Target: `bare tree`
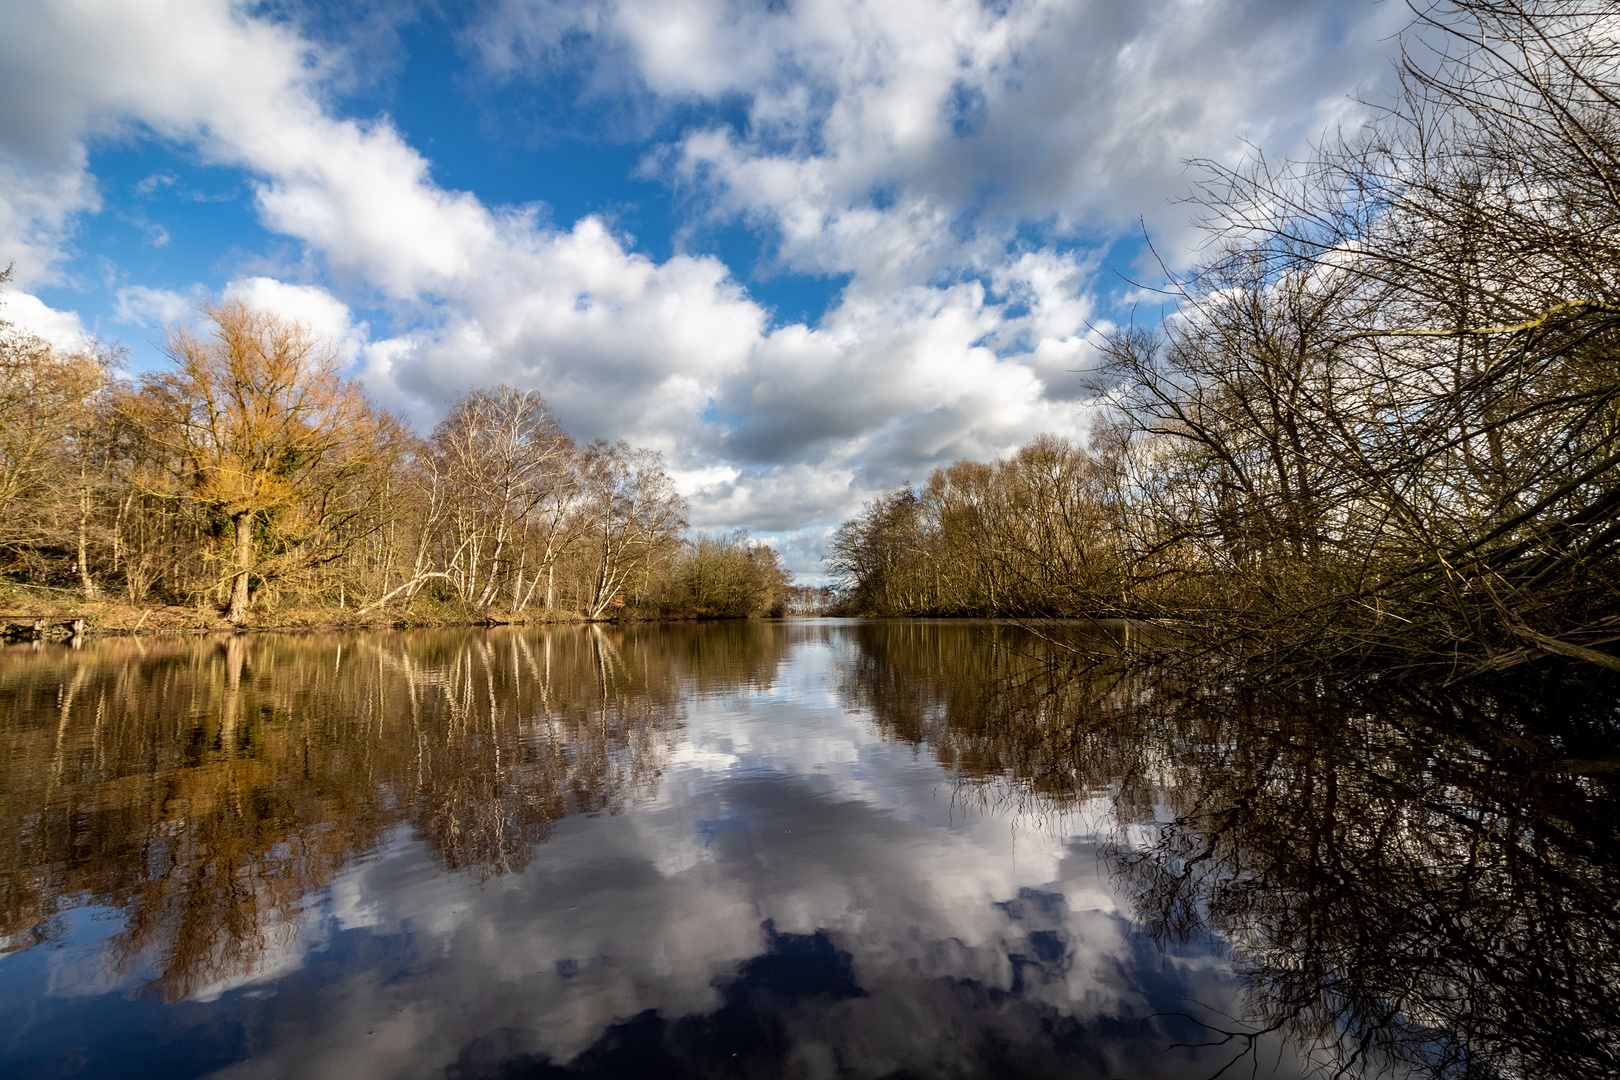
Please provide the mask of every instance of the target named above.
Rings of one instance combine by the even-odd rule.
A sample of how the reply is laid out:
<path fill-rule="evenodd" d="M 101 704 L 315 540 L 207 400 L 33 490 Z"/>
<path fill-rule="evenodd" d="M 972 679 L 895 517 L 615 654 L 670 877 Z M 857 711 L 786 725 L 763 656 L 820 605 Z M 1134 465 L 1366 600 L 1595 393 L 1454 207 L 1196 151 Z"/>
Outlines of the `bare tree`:
<path fill-rule="evenodd" d="M 555 563 L 579 535 L 574 527 L 580 484 L 578 456 L 573 440 L 561 429 L 539 393 L 502 386 L 464 394 L 433 433 L 433 469 L 447 487 L 447 516 L 453 530 L 453 554 L 445 564 L 465 601 L 486 607 L 504 592 L 514 612 L 526 606 L 543 577 L 547 583 L 546 605 L 550 606 Z"/>
<path fill-rule="evenodd" d="M 1417 5 L 1402 60 L 1403 91 L 1366 133 L 1327 145 L 1309 162 L 1210 170 L 1199 195 L 1216 245 L 1204 265 L 1171 281 L 1181 310 L 1154 335 L 1123 331 L 1110 348 L 1144 438 L 1168 442 L 1169 483 L 1146 487 L 1156 498 L 1156 553 L 1179 552 L 1186 598 L 1198 600 L 1231 643 L 1502 666 L 1545 652 L 1616 668 L 1620 659 L 1595 647 L 1620 635 L 1613 613 L 1620 571 L 1620 380 L 1612 363 L 1620 329 L 1620 67 L 1613 3 L 1451 0 Z"/>
<path fill-rule="evenodd" d="M 73 539 L 62 534 L 63 517 L 77 521 L 77 575 L 86 594 L 95 591 L 87 563 L 86 527 L 89 514 L 89 474 L 92 470 L 92 434 L 97 406 L 108 384 L 109 357 L 92 348 L 66 352 L 0 318 L 0 549 L 15 559 L 37 554 L 41 547 L 57 544 L 73 545 Z M 10 268 L 0 274 L 0 285 L 10 279 Z M 74 494 L 71 507 L 63 502 L 70 491 Z"/>
<path fill-rule="evenodd" d="M 623 593 L 659 559 L 671 553 L 685 524 L 686 505 L 663 468 L 661 456 L 653 451 L 599 441 L 587 449 L 582 469 L 585 514 L 589 523 L 590 563 L 588 593 L 584 607 L 588 618 L 599 619 L 611 608 L 623 604 Z"/>

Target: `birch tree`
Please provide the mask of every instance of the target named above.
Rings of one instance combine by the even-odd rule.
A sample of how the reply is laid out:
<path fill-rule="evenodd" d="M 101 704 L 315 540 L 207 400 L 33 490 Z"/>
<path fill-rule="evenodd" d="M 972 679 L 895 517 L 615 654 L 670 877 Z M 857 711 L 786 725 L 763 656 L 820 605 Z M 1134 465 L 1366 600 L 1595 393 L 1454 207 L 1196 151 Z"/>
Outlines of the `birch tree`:
<path fill-rule="evenodd" d="M 672 551 L 685 525 L 686 506 L 663 467 L 661 455 L 649 450 L 598 441 L 587 449 L 582 467 L 583 509 L 588 516 L 591 551 L 589 589 L 584 611 L 590 619 L 599 619 L 611 608 L 623 604 L 623 592 L 639 578 L 644 578 L 652 563 Z"/>
<path fill-rule="evenodd" d="M 512 611 L 522 610 L 532 598 L 542 579 L 546 582 L 545 605 L 551 607 L 556 562 L 579 537 L 577 506 L 581 482 L 579 455 L 573 440 L 559 425 L 539 393 L 500 386 L 490 390 L 475 390 L 460 397 L 432 436 L 432 466 L 444 489 L 453 551 L 445 565 L 463 599 L 479 606 L 489 606 L 505 593 Z"/>

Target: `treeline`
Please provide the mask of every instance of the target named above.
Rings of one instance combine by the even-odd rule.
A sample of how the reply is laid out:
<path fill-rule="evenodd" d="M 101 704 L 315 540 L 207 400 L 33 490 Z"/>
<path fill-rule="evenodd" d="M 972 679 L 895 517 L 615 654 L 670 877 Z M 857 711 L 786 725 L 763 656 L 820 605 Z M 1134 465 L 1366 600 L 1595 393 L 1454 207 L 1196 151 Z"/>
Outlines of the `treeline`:
<path fill-rule="evenodd" d="M 538 393 L 502 387 L 465 394 L 426 440 L 368 401 L 357 383 L 343 376 L 336 348 L 302 326 L 232 301 L 204 307 L 207 331 L 173 330 L 164 345 L 170 365 L 131 382 L 114 378 L 117 357 L 105 350 L 61 351 L 7 323 L 0 323 L 0 573 L 5 579 L 139 605 L 167 603 L 219 610 L 239 625 L 296 606 L 376 611 L 387 605 L 461 617 L 612 617 L 636 614 L 742 616 L 782 612 L 791 582 L 773 551 L 742 534 L 687 536 L 686 508 L 656 453 L 621 443 L 579 444 L 561 428 Z"/>
<path fill-rule="evenodd" d="M 1613 3 L 1522 4 L 1461 0 L 1423 7 L 1405 43 L 1401 93 L 1363 134 L 1330 142 L 1306 163 L 1208 169 L 1198 193 L 1210 239 L 1208 259 L 1169 284 L 1175 310 L 1157 328 L 1127 327 L 1107 336 L 1098 381 L 1099 437 L 1085 449 L 1045 438 L 998 465 L 961 463 L 873 503 L 839 532 L 829 561 L 854 610 L 885 613 L 1121 615 L 1171 618 L 1251 655 L 1296 651 L 1451 665 L 1461 672 L 1550 654 L 1616 669 L 1620 660 L 1601 646 L 1620 637 L 1620 58 L 1612 46 Z"/>
<path fill-rule="evenodd" d="M 1072 616 L 1120 613 L 1134 606 L 1118 520 L 1118 453 L 1095 454 L 1069 441 L 1044 435 L 1009 459 L 988 464 L 964 460 L 934 472 L 920 488 L 906 486 L 867 503 L 859 517 L 843 524 L 829 544 L 826 566 L 843 587 L 839 611 L 877 615 L 977 615 Z"/>

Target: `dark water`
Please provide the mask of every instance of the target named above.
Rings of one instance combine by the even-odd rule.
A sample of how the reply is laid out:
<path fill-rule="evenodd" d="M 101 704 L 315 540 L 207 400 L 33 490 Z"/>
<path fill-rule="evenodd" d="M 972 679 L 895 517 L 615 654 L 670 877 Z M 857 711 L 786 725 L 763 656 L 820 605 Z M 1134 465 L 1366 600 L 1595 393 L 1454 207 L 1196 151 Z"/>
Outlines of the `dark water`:
<path fill-rule="evenodd" d="M 1032 634 L 1011 625 L 813 622 L 121 641 L 0 652 L 0 1075 L 112 1077 L 1097 1077 L 1303 1076 L 1318 1073 L 1463 1076 L 1616 1076 L 1620 1002 L 1620 762 L 1611 692 L 1546 671 L 1462 693 L 1214 673 L 1145 673 L 1071 652 L 1106 644 L 1075 629 Z"/>

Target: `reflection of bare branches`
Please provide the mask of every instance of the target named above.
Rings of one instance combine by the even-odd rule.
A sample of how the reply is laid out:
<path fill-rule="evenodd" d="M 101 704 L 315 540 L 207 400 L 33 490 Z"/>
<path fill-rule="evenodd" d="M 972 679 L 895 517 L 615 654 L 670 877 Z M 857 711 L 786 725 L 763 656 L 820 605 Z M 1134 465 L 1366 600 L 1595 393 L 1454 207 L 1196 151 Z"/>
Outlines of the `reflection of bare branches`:
<path fill-rule="evenodd" d="M 548 636 L 542 645 L 547 659 L 543 672 L 534 661 L 531 644 L 500 641 L 501 632 L 477 639 L 443 689 L 446 738 L 432 739 L 420 765 L 415 827 L 451 868 L 471 868 L 484 877 L 521 869 L 558 819 L 577 813 L 617 812 L 652 795 L 680 728 L 674 679 L 643 680 L 598 626 Z M 502 645 L 510 645 L 511 664 L 503 663 L 496 656 Z"/>
<path fill-rule="evenodd" d="M 1265 1032 L 1285 1031 L 1326 1071 L 1349 1075 L 1401 1066 L 1443 1077 L 1620 1075 L 1620 1030 L 1612 1000 L 1620 975 L 1620 759 L 1613 754 L 1616 714 L 1612 689 L 1563 682 L 1558 672 L 1536 685 L 1473 689 L 1464 695 L 1356 679 L 1266 680 L 1225 669 L 1163 671 L 1071 663 L 1065 651 L 1009 630 L 911 624 L 862 626 L 844 690 L 891 736 L 926 745 L 974 791 L 1037 814 L 1109 801 L 1116 835 L 1108 859 L 1147 928 L 1167 944 L 1214 934 L 1230 942 L 1251 990 L 1251 1014 L 1235 1021 L 1204 1016 L 1199 1022 L 1241 1059 Z"/>
<path fill-rule="evenodd" d="M 569 814 L 619 811 L 653 795 L 679 734 L 681 687 L 711 676 L 694 668 L 706 654 L 686 638 L 706 636 L 703 626 L 675 632 L 568 628 L 448 632 L 407 634 L 94 642 L 84 650 L 0 651 L 0 902 L 0 949 L 28 948 L 62 933 L 62 913 L 87 901 L 119 910 L 124 926 L 107 942 L 109 972 L 149 977 L 148 993 L 173 1001 L 265 971 L 293 945 L 310 904 L 344 867 L 373 849 L 397 826 L 408 823 L 447 866 L 485 876 L 522 869 L 556 822 Z M 787 650 L 780 635 L 767 634 L 750 649 L 725 652 L 727 679 L 768 678 Z"/>

